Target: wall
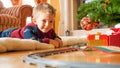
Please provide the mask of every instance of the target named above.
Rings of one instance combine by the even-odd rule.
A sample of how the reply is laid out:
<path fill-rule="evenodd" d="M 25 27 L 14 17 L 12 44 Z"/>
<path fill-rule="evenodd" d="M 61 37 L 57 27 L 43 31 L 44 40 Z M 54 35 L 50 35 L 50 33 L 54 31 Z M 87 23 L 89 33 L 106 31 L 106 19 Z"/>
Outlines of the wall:
<path fill-rule="evenodd" d="M 71 23 L 72 21 L 72 17 L 71 19 L 72 15 L 71 17 L 72 13 L 71 8 L 71 4 L 73 0 L 60 0 L 60 12 L 61 10 L 60 14 L 60 18 L 59 29 L 59 33 L 58 34 L 62 36 L 65 36 L 66 35 L 65 31 L 70 30 L 71 26 L 72 27 Z"/>
<path fill-rule="evenodd" d="M 58 35 L 58 28 L 60 20 L 60 11 L 59 0 L 50 0 L 50 4 L 56 9 L 56 15 L 55 24 L 54 28 L 55 26 L 55 31 Z"/>

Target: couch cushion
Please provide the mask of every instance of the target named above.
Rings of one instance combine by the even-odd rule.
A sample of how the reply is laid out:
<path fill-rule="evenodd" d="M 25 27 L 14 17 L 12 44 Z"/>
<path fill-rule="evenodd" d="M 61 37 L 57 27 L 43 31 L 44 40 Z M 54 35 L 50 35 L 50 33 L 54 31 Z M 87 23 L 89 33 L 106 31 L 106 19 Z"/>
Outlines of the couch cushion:
<path fill-rule="evenodd" d="M 7 14 L 0 14 L 0 24 L 1 28 L 0 26 L 0 31 L 10 28 L 14 27 L 15 29 L 15 27 L 19 28 L 20 26 L 20 20 L 19 22 L 20 19 L 9 15 Z"/>

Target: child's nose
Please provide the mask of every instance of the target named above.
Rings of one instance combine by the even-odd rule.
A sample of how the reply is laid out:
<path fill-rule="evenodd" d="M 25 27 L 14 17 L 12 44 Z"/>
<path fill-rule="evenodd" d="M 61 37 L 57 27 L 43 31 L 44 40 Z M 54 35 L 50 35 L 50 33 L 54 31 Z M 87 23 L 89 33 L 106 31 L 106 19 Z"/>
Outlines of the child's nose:
<path fill-rule="evenodd" d="M 50 25 L 48 21 L 45 23 L 46 28 L 47 27 Z"/>

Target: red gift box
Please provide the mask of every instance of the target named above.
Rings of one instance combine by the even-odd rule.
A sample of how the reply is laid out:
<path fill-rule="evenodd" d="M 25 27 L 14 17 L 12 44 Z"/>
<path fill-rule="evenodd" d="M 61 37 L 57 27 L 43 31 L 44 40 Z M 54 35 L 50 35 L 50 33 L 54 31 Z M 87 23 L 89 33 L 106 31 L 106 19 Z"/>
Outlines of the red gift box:
<path fill-rule="evenodd" d="M 120 48 L 120 35 L 110 35 L 109 38 L 109 45 L 112 46 L 119 46 Z"/>
<path fill-rule="evenodd" d="M 91 34 L 87 36 L 88 44 L 88 46 L 108 46 L 108 36 L 105 34 Z"/>
<path fill-rule="evenodd" d="M 116 46 L 120 47 L 120 28 L 111 28 L 111 30 L 115 31 L 112 33 L 113 34 L 109 36 L 109 45 L 112 46 Z"/>

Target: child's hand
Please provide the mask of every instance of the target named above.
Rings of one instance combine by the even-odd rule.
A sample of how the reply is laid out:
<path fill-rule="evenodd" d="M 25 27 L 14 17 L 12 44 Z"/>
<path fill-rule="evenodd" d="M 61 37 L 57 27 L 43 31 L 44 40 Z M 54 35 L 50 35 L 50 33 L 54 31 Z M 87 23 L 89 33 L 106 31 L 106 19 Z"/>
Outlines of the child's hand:
<path fill-rule="evenodd" d="M 62 47 L 63 45 L 62 39 L 61 41 L 59 38 L 55 38 L 55 40 L 59 43 L 59 47 Z"/>
<path fill-rule="evenodd" d="M 60 38 L 55 38 L 55 40 L 50 39 L 50 44 L 52 44 L 56 47 L 54 48 L 59 48 L 63 46 L 63 44 L 62 40 L 58 39 Z"/>
<path fill-rule="evenodd" d="M 59 47 L 59 42 L 55 40 L 50 39 L 50 42 L 49 43 L 54 45 L 56 49 L 57 48 Z"/>

